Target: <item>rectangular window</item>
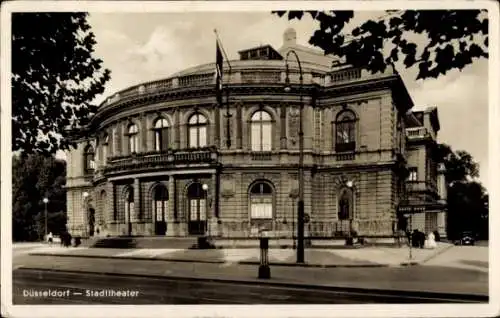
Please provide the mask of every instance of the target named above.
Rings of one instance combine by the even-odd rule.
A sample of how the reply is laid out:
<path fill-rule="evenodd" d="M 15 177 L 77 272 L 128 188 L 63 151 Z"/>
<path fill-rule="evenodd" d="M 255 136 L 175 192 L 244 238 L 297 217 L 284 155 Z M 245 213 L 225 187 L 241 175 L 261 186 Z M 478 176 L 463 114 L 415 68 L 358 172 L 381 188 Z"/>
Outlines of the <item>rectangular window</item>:
<path fill-rule="evenodd" d="M 262 125 L 262 151 L 271 151 L 272 134 L 271 133 L 271 125 L 270 123 L 266 123 Z"/>
<path fill-rule="evenodd" d="M 252 124 L 251 127 L 251 147 L 252 151 L 261 151 L 261 135 L 260 126 L 255 124 Z"/>
<path fill-rule="evenodd" d="M 160 148 L 161 144 L 161 140 L 159 131 L 155 131 L 155 149 L 156 151 L 160 151 L 161 150 Z"/>
<path fill-rule="evenodd" d="M 199 213 L 200 211 L 199 217 L 200 215 L 199 220 L 201 221 L 205 221 L 206 219 L 206 203 L 204 199 L 200 199 L 199 202 Z"/>
<path fill-rule="evenodd" d="M 191 127 L 189 130 L 189 147 L 192 148 L 197 148 L 198 146 L 198 132 L 196 127 Z"/>
<path fill-rule="evenodd" d="M 409 172 L 408 181 L 417 181 L 418 179 L 418 168 L 414 167 L 410 167 L 412 168 L 409 168 Z"/>
<path fill-rule="evenodd" d="M 156 220 L 159 221 L 164 221 L 164 217 L 162 207 L 162 202 L 160 201 L 156 201 Z"/>
<path fill-rule="evenodd" d="M 102 156 L 103 156 L 102 160 L 102 164 L 105 165 L 106 165 L 107 161 L 107 154 L 108 156 L 107 152 L 108 144 L 106 143 L 107 144 L 103 144 L 102 149 Z"/>
<path fill-rule="evenodd" d="M 193 221 L 197 221 L 198 219 L 198 203 L 197 205 L 198 200 L 197 199 L 194 199 L 190 200 L 190 220 Z"/>
<path fill-rule="evenodd" d="M 169 138 L 168 134 L 169 130 L 168 128 L 163 128 L 161 131 L 161 150 L 167 150 L 169 147 Z"/>
<path fill-rule="evenodd" d="M 273 218 L 272 209 L 273 208 L 272 203 L 272 198 L 270 197 L 268 198 L 264 197 L 262 198 L 252 198 L 251 209 L 251 218 L 254 219 L 271 219 Z"/>
<path fill-rule="evenodd" d="M 199 127 L 199 141 L 198 146 L 201 147 L 206 147 L 207 145 L 207 128 L 205 127 Z"/>

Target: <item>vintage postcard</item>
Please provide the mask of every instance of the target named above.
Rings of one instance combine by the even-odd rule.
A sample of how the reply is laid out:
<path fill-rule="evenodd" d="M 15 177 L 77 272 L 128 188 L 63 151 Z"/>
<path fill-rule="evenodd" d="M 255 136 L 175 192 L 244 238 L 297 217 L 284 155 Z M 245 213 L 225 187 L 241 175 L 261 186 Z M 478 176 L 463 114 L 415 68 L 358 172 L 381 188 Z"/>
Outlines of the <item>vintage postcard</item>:
<path fill-rule="evenodd" d="M 1 202 L 2 206 L 2 317 L 486 317 L 499 315 L 497 260 L 494 255 L 498 217 L 491 211 L 498 208 L 498 76 L 499 4 L 489 1 L 168 1 L 157 2 L 139 1 L 15 1 L 2 4 Z"/>

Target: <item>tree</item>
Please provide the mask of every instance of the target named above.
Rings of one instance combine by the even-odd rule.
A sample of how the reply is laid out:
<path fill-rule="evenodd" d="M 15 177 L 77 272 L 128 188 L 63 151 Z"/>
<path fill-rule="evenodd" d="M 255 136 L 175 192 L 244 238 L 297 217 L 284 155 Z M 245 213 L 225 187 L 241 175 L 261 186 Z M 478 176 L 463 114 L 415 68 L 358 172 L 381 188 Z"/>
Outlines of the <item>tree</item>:
<path fill-rule="evenodd" d="M 13 208 L 12 214 L 13 228 L 13 241 L 32 240 L 42 237 L 45 231 L 45 218 L 43 198 L 46 197 L 50 200 L 47 205 L 48 215 L 48 231 L 58 234 L 65 229 L 66 219 L 66 191 L 64 187 L 66 180 L 66 162 L 52 157 L 47 157 L 38 154 L 26 156 L 22 158 L 19 156 L 13 156 L 12 182 Z"/>
<path fill-rule="evenodd" d="M 346 63 L 358 67 L 362 67 L 375 72 L 384 71 L 388 65 L 393 65 L 403 57 L 403 64 L 408 68 L 418 64 L 418 72 L 417 79 L 434 78 L 444 74 L 453 69 L 462 69 L 467 65 L 472 64 L 476 58 L 488 58 L 488 19 L 486 10 L 389 10 L 383 15 L 375 19 L 371 19 L 355 27 L 350 33 L 345 31 L 349 23 L 354 17 L 354 11 L 272 11 L 280 17 L 285 16 L 289 19 L 301 19 L 306 12 L 319 23 L 319 27 L 310 38 L 309 43 L 324 50 L 325 54 L 332 54 L 345 59 Z M 422 45 L 423 49 L 418 51 Z"/>
<path fill-rule="evenodd" d="M 447 204 L 448 208 L 447 221 L 447 233 L 449 238 L 458 239 L 461 232 L 466 231 L 472 231 L 478 234 L 484 238 L 488 238 L 487 227 L 483 224 L 488 221 L 488 196 L 485 189 L 476 179 L 479 175 L 479 166 L 468 152 L 461 150 L 457 151 L 453 151 L 449 145 L 443 144 L 438 144 L 436 151 L 437 160 L 444 163 L 445 167 L 445 177 L 447 188 Z"/>
<path fill-rule="evenodd" d="M 93 57 L 95 38 L 87 21 L 87 13 L 12 13 L 12 143 L 14 151 L 20 151 L 25 154 L 40 153 L 47 155 L 53 154 L 58 150 L 68 149 L 73 145 L 69 136 L 71 127 L 75 128 L 86 125 L 96 110 L 96 106 L 91 104 L 93 98 L 104 91 L 104 85 L 110 78 L 110 71 L 102 68 L 102 60 Z"/>

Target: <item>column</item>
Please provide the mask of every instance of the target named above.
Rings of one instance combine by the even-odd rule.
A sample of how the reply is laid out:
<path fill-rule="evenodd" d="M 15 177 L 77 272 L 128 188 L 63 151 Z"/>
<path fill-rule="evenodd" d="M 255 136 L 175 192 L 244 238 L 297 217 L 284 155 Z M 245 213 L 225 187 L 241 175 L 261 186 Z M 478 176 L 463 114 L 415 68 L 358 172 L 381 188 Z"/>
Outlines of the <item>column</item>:
<path fill-rule="evenodd" d="M 175 203 L 175 191 L 174 176 L 170 174 L 168 176 L 168 199 L 169 197 L 168 204 L 168 211 L 167 220 L 170 222 L 176 220 Z"/>
<path fill-rule="evenodd" d="M 236 133 L 236 145 L 237 149 L 242 149 L 242 137 L 243 133 L 242 126 L 242 107 L 241 103 L 237 103 L 236 114 L 236 118 L 235 118 L 237 130 Z"/>
<path fill-rule="evenodd" d="M 211 179 L 211 183 L 209 191 L 209 199 L 212 204 L 211 209 L 211 214 L 208 220 L 210 228 L 210 232 L 212 236 L 217 236 L 218 234 L 217 212 L 218 202 L 218 184 L 219 186 L 218 177 L 218 171 L 217 171 L 212 175 Z"/>
<path fill-rule="evenodd" d="M 174 122 L 175 132 L 175 145 L 176 149 L 180 149 L 181 138 L 181 130 L 180 115 L 180 111 L 176 109 L 174 113 L 174 118 L 175 124 Z"/>
<path fill-rule="evenodd" d="M 138 178 L 134 178 L 134 212 L 132 216 L 131 214 L 131 222 L 132 222 L 136 223 L 141 221 L 141 195 L 140 182 Z"/>
<path fill-rule="evenodd" d="M 221 148 L 220 137 L 221 133 L 220 116 L 220 106 L 219 108 L 217 104 L 214 105 L 215 110 L 214 112 L 215 122 L 215 126 L 214 143 L 217 148 L 217 149 Z"/>
<path fill-rule="evenodd" d="M 287 124 L 286 119 L 286 105 L 282 102 L 280 109 L 280 149 L 286 149 L 287 147 L 286 128 Z"/>
<path fill-rule="evenodd" d="M 149 131 L 147 125 L 147 116 L 143 113 L 141 113 L 140 116 L 141 127 L 140 128 L 140 141 L 141 139 L 139 151 L 146 152 L 152 149 L 148 147 L 148 139 Z"/>

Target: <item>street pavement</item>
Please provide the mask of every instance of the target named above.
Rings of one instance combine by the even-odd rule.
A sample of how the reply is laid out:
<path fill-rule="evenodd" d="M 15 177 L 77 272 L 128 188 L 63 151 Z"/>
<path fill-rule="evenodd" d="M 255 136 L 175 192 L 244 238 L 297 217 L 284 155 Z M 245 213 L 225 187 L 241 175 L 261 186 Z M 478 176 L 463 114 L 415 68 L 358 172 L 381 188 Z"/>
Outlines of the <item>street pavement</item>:
<path fill-rule="evenodd" d="M 31 268 L 81 272 L 86 273 L 109 273 L 129 275 L 162 277 L 171 278 L 193 278 L 203 280 L 209 280 L 224 281 L 240 283 L 244 282 L 262 284 L 292 284 L 304 286 L 315 286 L 347 288 L 392 290 L 401 291 L 421 291 L 481 295 L 488 295 L 488 272 L 483 267 L 469 268 L 463 268 L 459 266 L 464 261 L 455 256 L 462 255 L 463 259 L 470 255 L 476 255 L 475 258 L 485 257 L 481 262 L 487 261 L 487 255 L 484 251 L 472 252 L 476 247 L 455 246 L 448 249 L 423 265 L 399 267 L 339 267 L 335 268 L 321 267 L 271 266 L 271 279 L 267 281 L 257 279 L 258 266 L 246 264 L 226 263 L 214 263 L 161 261 L 150 259 L 137 260 L 114 258 L 109 259 L 100 258 L 34 256 L 24 252 L 14 252 L 13 269 Z"/>
<path fill-rule="evenodd" d="M 16 270 L 14 274 L 13 304 L 17 305 L 22 304 L 369 304 L 436 303 L 463 302 L 463 299 L 448 298 L 444 296 L 433 298 L 425 297 L 421 295 L 406 295 L 385 293 L 333 290 L 305 287 L 289 286 L 271 286 L 264 284 L 249 284 L 194 280 L 124 276 L 112 276 L 99 274 L 58 272 L 33 270 Z M 50 290 L 59 292 L 59 296 L 36 297 L 33 291 Z"/>

